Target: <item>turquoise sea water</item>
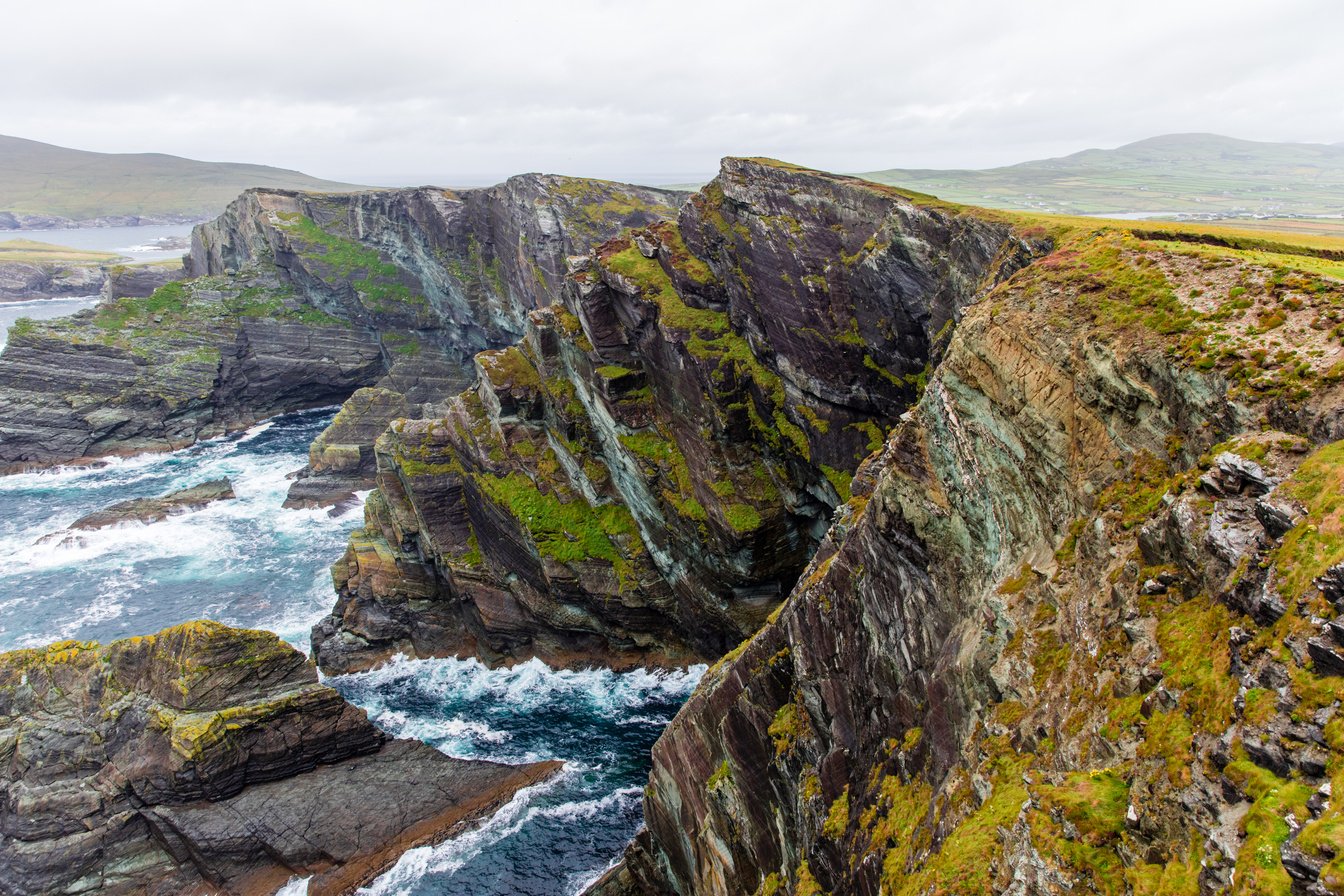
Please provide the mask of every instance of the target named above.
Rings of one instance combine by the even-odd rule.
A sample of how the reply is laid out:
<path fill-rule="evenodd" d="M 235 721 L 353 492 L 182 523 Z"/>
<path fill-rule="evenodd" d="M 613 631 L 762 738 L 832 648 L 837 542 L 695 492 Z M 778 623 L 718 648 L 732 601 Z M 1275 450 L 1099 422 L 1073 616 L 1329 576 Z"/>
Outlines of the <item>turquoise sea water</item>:
<path fill-rule="evenodd" d="M 334 601 L 327 567 L 342 554 L 347 532 L 362 522 L 359 507 L 335 518 L 320 510 L 284 510 L 288 474 L 303 465 L 310 440 L 326 425 L 334 409 L 283 416 L 244 432 L 171 453 L 115 459 L 102 465 L 0 477 L 0 551 L 8 559 L 0 574 L 0 651 L 69 638 L 103 640 L 148 633 L 188 619 L 210 618 L 236 625 L 270 629 L 306 651 L 308 629 Z M 436 847 L 414 850 L 367 890 L 374 894 L 575 894 L 613 860 L 641 823 L 640 794 L 648 772 L 648 749 L 696 683 L 703 668 L 674 673 L 551 670 L 539 662 L 493 671 L 471 660 L 397 661 L 373 672 L 327 679 L 391 734 L 420 738 L 453 755 L 511 761 L 559 758 L 567 763 L 559 777 L 522 793 L 482 826 Z M 228 475 L 239 497 L 150 525 L 135 524 L 68 537 L 58 533 L 83 514 L 126 498 L 151 496 Z M 303 893 L 301 881 L 286 890 Z"/>

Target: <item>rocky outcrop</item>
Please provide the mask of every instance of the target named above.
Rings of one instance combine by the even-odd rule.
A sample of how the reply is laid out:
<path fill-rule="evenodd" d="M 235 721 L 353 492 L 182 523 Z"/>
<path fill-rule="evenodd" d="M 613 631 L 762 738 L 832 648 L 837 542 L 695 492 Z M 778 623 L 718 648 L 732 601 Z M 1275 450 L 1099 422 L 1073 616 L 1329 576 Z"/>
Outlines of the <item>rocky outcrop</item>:
<path fill-rule="evenodd" d="M 199 622 L 107 645 L 70 642 L 0 655 L 0 891 L 10 893 L 65 892 L 136 893 L 271 893 L 294 875 L 311 876 L 309 894 L 347 894 L 390 865 L 405 849 L 441 839 L 555 770 L 556 762 L 514 767 L 452 759 L 419 742 L 389 739 L 333 690 L 320 684 L 312 664 L 273 635 Z"/>
<path fill-rule="evenodd" d="M 2 262 L 0 266 L 0 302 L 26 301 L 43 298 L 57 298 L 96 295 L 105 287 L 106 275 L 102 267 L 94 265 L 12 262 Z"/>
<path fill-rule="evenodd" d="M 171 448 L 287 410 L 341 402 L 360 387 L 376 385 L 405 395 L 409 413 L 466 385 L 471 353 L 516 340 L 528 309 L 548 302 L 565 255 L 628 226 L 648 223 L 669 213 L 678 194 L 577 179 L 529 175 L 497 187 L 455 194 L 429 189 L 334 195 L 248 191 L 215 222 L 197 228 L 186 269 L 196 280 L 162 286 L 148 297 L 123 298 L 59 322 L 20 322 L 0 359 L 0 469 L 12 470 L 115 453 Z"/>
<path fill-rule="evenodd" d="M 1344 695 L 1332 566 L 1344 550 L 1335 487 L 1343 475 L 1338 430 L 1340 342 L 1318 325 L 1344 295 L 1341 283 L 1302 271 L 1264 269 L 1242 254 L 1173 252 L 1116 232 L 1060 229 L 1055 250 L 968 309 L 920 399 L 856 475 L 850 497 L 779 615 L 712 669 L 655 747 L 642 833 L 622 863 L 593 888 L 596 894 L 1216 893 L 1226 892 L 1334 893 L 1343 885 L 1332 786 L 1344 759 L 1336 715 Z M 1294 432 L 1273 432 L 1270 419 L 1294 421 Z"/>
<path fill-rule="evenodd" d="M 106 277 L 99 292 L 105 301 L 113 301 L 124 297 L 141 298 L 147 297 L 160 287 L 168 283 L 184 279 L 188 274 L 181 264 L 163 264 L 115 265 L 105 269 Z"/>
<path fill-rule="evenodd" d="M 483 349 L 511 344 L 522 335 L 527 313 L 554 301 L 564 280 L 565 259 L 619 233 L 623 229 L 671 216 L 682 194 L 596 181 L 526 174 L 489 189 L 457 192 L 429 189 L 334 196 L 251 192 L 196 235 L 188 266 L 197 273 L 220 273 L 275 258 L 299 284 L 311 281 L 302 252 L 294 253 L 290 233 L 270 225 L 294 213 L 354 237 L 415 278 L 414 289 L 426 299 L 429 320 L 418 321 L 413 337 L 397 343 L 387 377 L 377 383 L 377 392 L 351 398 L 333 431 L 323 436 L 309 467 L 290 492 L 290 505 L 330 504 L 373 484 L 373 442 L 391 419 L 421 417 L 428 405 L 445 400 L 470 383 L 470 356 Z M 348 464 L 352 450 L 363 458 L 357 468 Z"/>
<path fill-rule="evenodd" d="M 133 499 L 117 503 L 80 518 L 71 524 L 70 528 L 86 530 L 103 528 L 128 522 L 150 523 L 164 519 L 171 515 L 198 510 L 218 501 L 236 498 L 231 481 L 227 478 L 221 478 L 182 489 L 154 498 Z"/>
<path fill-rule="evenodd" d="M 477 356 L 478 383 L 436 418 L 396 423 L 376 445 L 379 488 L 366 504 L 366 523 L 333 573 L 341 593 L 333 614 L 314 631 L 315 654 L 324 670 L 363 668 L 400 651 L 417 655 L 474 654 L 495 662 L 537 655 L 560 664 L 676 662 L 719 655 L 761 625 L 791 587 L 848 492 L 849 475 L 915 397 L 962 309 L 1041 251 L 1045 242 L 1018 237 L 1010 226 L 862 182 L 760 160 L 727 160 L 719 179 L 684 205 L 678 222 L 641 228 L 574 260 L 561 304 L 534 312 L 521 345 Z"/>
<path fill-rule="evenodd" d="M 166 285 L 145 299 L 124 299 L 52 321 L 21 321 L 12 328 L 0 362 L 0 468 L 12 470 L 112 454 L 184 447 L 199 438 L 250 425 L 263 417 L 293 409 L 336 403 L 379 376 L 387 364 L 378 332 L 317 311 L 271 275 L 258 272 L 231 278 L 207 278 Z"/>

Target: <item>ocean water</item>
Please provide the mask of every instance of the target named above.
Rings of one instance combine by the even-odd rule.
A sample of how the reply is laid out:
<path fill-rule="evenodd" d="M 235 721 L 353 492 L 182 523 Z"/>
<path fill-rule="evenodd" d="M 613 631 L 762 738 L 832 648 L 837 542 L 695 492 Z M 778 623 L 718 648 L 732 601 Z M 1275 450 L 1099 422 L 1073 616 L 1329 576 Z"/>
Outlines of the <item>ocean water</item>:
<path fill-rule="evenodd" d="M 0 241 L 15 239 L 27 239 L 90 251 L 106 251 L 128 257 L 138 262 L 166 261 L 180 258 L 188 251 L 182 248 L 166 249 L 156 245 L 156 241 L 166 238 L 189 240 L 194 224 L 166 224 L 118 227 L 53 229 L 49 230 L 0 230 Z"/>
<path fill-rule="evenodd" d="M 8 560 L 0 570 L 0 651 L 67 639 L 106 640 L 151 632 L 188 619 L 209 618 L 241 626 L 270 629 L 305 651 L 310 627 L 334 602 L 328 568 L 342 553 L 348 532 L 363 520 L 360 507 L 333 517 L 323 510 L 284 510 L 288 474 L 303 465 L 309 444 L 335 412 L 328 409 L 281 416 L 240 434 L 214 439 L 181 451 L 113 459 L 101 464 L 0 477 L 0 550 Z M 668 673 L 553 670 L 538 662 L 493 671 L 473 661 L 400 659 L 376 671 L 327 679 L 390 733 L 424 740 L 451 755 L 515 762 L 557 758 L 567 763 L 558 777 L 523 792 L 484 824 L 436 847 L 414 850 L 365 891 L 371 894 L 531 894 L 557 896 L 577 893 L 615 859 L 641 822 L 640 794 L 648 773 L 648 749 L 697 682 L 703 668 Z M 127 498 L 153 496 L 228 475 L 238 498 L 146 526 L 138 523 L 70 536 L 58 534 L 83 514 Z M 284 889 L 288 896 L 305 892 L 302 880 Z"/>
<path fill-rule="evenodd" d="M 15 321 L 24 317 L 39 320 L 45 320 L 69 315 L 81 310 L 94 307 L 100 300 L 99 296 L 60 298 L 0 303 L 0 349 L 7 341 L 8 331 Z"/>

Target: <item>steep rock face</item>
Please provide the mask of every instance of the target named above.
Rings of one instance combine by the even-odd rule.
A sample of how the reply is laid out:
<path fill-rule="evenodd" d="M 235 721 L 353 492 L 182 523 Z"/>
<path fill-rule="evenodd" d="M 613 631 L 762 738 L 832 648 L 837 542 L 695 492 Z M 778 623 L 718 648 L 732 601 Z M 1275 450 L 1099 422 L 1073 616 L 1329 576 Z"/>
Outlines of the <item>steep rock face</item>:
<path fill-rule="evenodd" d="M 593 888 L 598 894 L 1056 892 L 1215 893 L 1238 880 L 1238 892 L 1334 892 L 1344 884 L 1329 785 L 1344 768 L 1337 721 L 1344 653 L 1330 623 L 1340 593 L 1331 569 L 1344 556 L 1338 519 L 1339 445 L 1313 450 L 1312 438 L 1339 439 L 1338 333 L 1325 324 L 1344 300 L 1340 283 L 1285 266 L 1268 270 L 1238 254 L 1162 248 L 1111 232 L 1059 235 L 1062 246 L 968 311 L 919 403 L 859 472 L 850 499 L 778 617 L 714 668 L 655 747 L 643 832 L 621 865 Z M 1296 432 L 1268 431 L 1286 419 Z"/>
<path fill-rule="evenodd" d="M 319 682 L 307 659 L 269 633 L 229 629 L 213 623 L 190 623 L 160 633 L 106 645 L 68 642 L 0 657 L 0 892 L 63 892 L 138 893 L 271 893 L 293 875 L 315 875 L 309 893 L 347 893 L 392 863 L 403 849 L 441 838 L 463 823 L 552 772 L 555 762 L 516 767 L 451 759 L 416 741 L 390 741 L 357 709 Z"/>
<path fill-rule="evenodd" d="M 524 175 L 490 189 L 455 192 L 429 189 L 307 200 L 299 210 L 339 232 L 351 233 L 415 276 L 420 291 L 428 298 L 438 325 L 419 328 L 412 339 L 397 344 L 390 370 L 373 391 L 350 398 L 333 427 L 316 441 L 309 466 L 289 494 L 290 506 L 324 505 L 346 500 L 352 491 L 371 488 L 376 470 L 372 445 L 391 420 L 424 416 L 470 383 L 470 356 L 481 349 L 514 343 L 522 333 L 527 312 L 554 302 L 563 280 L 565 258 L 613 236 L 621 230 L 671 216 L 681 193 L 555 176 Z M 236 210 L 198 233 L 190 263 L 197 270 L 223 270 L 285 252 L 276 233 L 264 231 L 269 213 L 261 196 L 259 207 Z"/>
<path fill-rule="evenodd" d="M 727 160 L 719 179 L 684 205 L 679 221 L 635 231 L 575 260 L 562 304 L 533 313 L 522 345 L 477 356 L 478 386 L 460 396 L 440 418 L 396 424 L 378 443 L 379 487 L 366 506 L 366 524 L 333 572 L 340 594 L 334 613 L 314 631 L 315 656 L 325 670 L 361 668 L 400 651 L 423 655 L 473 653 L 495 661 L 539 655 L 553 662 L 663 662 L 717 656 L 758 627 L 785 594 L 824 533 L 832 508 L 846 499 L 849 474 L 913 397 L 960 309 L 1025 263 L 1040 246 L 1012 235 L 1010 227 L 868 184 L 764 161 Z"/>
<path fill-rule="evenodd" d="M 419 299 L 406 308 L 422 340 L 450 345 L 465 357 L 519 339 L 529 310 L 551 303 L 564 273 L 564 258 L 612 236 L 622 228 L 650 223 L 671 213 L 682 194 L 597 181 L 542 175 L 521 175 L 493 188 L 455 192 L 431 188 L 348 194 L 309 194 L 287 191 L 247 191 L 216 221 L 197 227 L 187 265 L 191 276 L 214 275 L 241 270 L 259 263 L 273 263 L 320 308 L 344 319 L 394 304 L 402 285 Z M 396 268 L 385 283 L 366 288 L 329 276 L 332 268 L 356 267 L 345 246 L 333 244 L 332 234 L 377 252 L 376 261 Z"/>
<path fill-rule="evenodd" d="M 563 255 L 620 229 L 666 217 L 677 194 L 591 181 L 533 175 L 460 196 L 436 190 L 403 190 L 335 196 L 259 191 L 246 192 L 216 222 L 198 227 L 186 266 L 194 281 L 164 286 L 146 298 L 123 298 L 63 322 L 22 322 L 0 360 L 0 468 L 15 469 L 117 452 L 176 447 L 281 411 L 342 401 L 359 387 L 376 385 L 402 393 L 411 406 L 450 395 L 465 385 L 472 352 L 516 339 L 528 309 L 545 300 Z"/>
<path fill-rule="evenodd" d="M 125 297 L 147 297 L 160 287 L 168 283 L 183 279 L 189 275 L 181 264 L 168 264 L 116 265 L 106 269 L 106 278 L 103 283 L 100 292 L 104 300 L 113 300 Z"/>

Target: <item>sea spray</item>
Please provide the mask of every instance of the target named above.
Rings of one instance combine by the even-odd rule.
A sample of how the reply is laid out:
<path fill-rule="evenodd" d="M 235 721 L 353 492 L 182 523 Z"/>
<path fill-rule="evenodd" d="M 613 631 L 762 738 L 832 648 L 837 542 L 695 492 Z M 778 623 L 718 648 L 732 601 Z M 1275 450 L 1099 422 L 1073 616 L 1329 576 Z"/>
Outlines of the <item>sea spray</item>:
<path fill-rule="evenodd" d="M 290 415 L 180 451 L 113 458 L 95 464 L 0 477 L 0 546 L 9 560 L 0 578 L 0 650 L 70 638 L 109 640 L 203 617 L 276 632 L 305 649 L 309 628 L 334 602 L 328 568 L 344 549 L 347 533 L 363 522 L 360 506 L 333 518 L 324 510 L 287 510 L 282 507 L 291 472 L 304 464 L 309 443 L 331 418 L 332 409 Z M 642 822 L 641 797 L 652 743 L 695 686 L 704 668 L 676 671 L 553 670 L 538 661 L 493 670 L 474 660 L 398 660 L 370 672 L 327 679 L 393 735 L 421 738 L 449 754 L 511 762 L 555 758 L 567 761 L 560 777 L 525 792 L 484 824 L 438 846 L 412 852 L 371 888 L 376 893 L 563 896 L 577 892 L 615 858 Z M 147 525 L 138 523 L 79 533 L 66 544 L 36 542 L 90 512 L 128 498 L 153 497 L 225 475 L 232 480 L 237 498 Z M 294 880 L 282 892 L 289 896 L 304 894 L 307 881 Z"/>
<path fill-rule="evenodd" d="M 328 567 L 342 552 L 347 533 L 361 522 L 359 507 L 333 518 L 323 510 L 283 510 L 290 474 L 306 461 L 308 443 L 331 420 L 332 408 L 279 417 L 242 433 L 203 442 L 179 452 L 145 454 L 0 478 L 0 501 L 8 511 L 0 520 L 0 548 L 9 560 L 0 576 L 4 612 L 0 617 L 0 649 L 37 645 L 65 638 L 106 640 L 151 631 L 189 619 L 210 618 L 242 626 L 267 628 L 305 649 L 309 626 L 330 607 L 332 598 Z M 237 497 L 150 524 L 131 522 L 99 530 L 63 533 L 81 515 L 129 498 L 153 497 L 224 475 L 232 480 Z"/>
<path fill-rule="evenodd" d="M 706 670 L 703 666 L 676 671 L 553 670 L 536 659 L 510 668 L 491 669 L 472 659 L 411 660 L 399 658 L 377 670 L 326 679 L 391 734 L 422 738 L 450 755 L 509 762 L 559 758 L 567 762 L 561 776 L 522 793 L 481 827 L 434 847 L 413 851 L 366 891 L 371 894 L 449 894 L 549 896 L 576 893 L 614 859 L 642 822 L 641 795 L 648 771 L 650 746 Z"/>

